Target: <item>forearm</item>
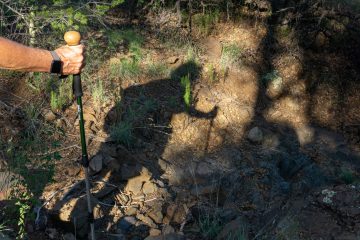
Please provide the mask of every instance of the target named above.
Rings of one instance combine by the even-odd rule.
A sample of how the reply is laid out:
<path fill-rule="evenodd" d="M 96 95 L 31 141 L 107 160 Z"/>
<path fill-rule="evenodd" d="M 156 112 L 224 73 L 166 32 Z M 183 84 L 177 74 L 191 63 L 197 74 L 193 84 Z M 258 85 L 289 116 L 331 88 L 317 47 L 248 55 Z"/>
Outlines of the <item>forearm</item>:
<path fill-rule="evenodd" d="M 49 72 L 51 67 L 52 57 L 49 51 L 41 49 L 31 48 L 17 43 L 0 37 L 0 68 L 15 70 L 19 70 L 31 72 Z"/>

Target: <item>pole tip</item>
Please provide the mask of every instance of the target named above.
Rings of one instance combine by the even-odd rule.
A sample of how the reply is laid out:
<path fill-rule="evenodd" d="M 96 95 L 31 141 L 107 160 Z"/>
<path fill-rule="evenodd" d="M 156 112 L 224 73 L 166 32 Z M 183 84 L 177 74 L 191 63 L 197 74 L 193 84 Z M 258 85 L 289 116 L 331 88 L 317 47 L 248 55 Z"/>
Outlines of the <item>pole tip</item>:
<path fill-rule="evenodd" d="M 69 31 L 64 34 L 64 40 L 66 41 L 67 45 L 71 46 L 75 46 L 80 44 L 81 36 L 79 32 L 75 31 Z"/>

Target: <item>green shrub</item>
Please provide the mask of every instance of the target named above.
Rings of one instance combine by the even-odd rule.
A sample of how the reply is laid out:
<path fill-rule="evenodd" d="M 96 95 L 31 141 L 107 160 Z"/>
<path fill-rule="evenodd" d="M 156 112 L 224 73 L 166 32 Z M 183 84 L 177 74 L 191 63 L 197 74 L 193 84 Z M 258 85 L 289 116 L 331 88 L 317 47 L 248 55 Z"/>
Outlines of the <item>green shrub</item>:
<path fill-rule="evenodd" d="M 242 49 L 235 43 L 228 43 L 230 44 L 225 44 L 223 45 L 222 54 L 220 61 L 220 63 L 223 69 L 230 67 L 234 64 L 239 62 L 242 54 Z"/>

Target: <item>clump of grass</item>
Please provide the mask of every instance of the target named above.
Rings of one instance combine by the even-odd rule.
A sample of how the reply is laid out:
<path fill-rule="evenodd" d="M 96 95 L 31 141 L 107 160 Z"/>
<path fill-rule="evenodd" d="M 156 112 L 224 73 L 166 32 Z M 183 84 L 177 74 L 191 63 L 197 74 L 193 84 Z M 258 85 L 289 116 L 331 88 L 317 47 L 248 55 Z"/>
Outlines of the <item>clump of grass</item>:
<path fill-rule="evenodd" d="M 53 111 L 57 111 L 61 110 L 72 101 L 73 97 L 72 86 L 71 81 L 62 81 L 57 85 L 59 86 L 54 86 L 55 90 L 51 90 L 50 95 L 50 106 L 52 110 Z"/>
<path fill-rule="evenodd" d="M 282 84 L 282 80 L 283 80 L 281 76 L 280 76 L 278 71 L 276 70 L 274 70 L 266 74 L 262 77 L 262 81 L 265 86 L 270 85 L 268 84 L 273 84 L 277 86 Z"/>
<path fill-rule="evenodd" d="M 341 172 L 340 176 L 341 180 L 347 184 L 351 184 L 354 183 L 355 179 L 354 175 L 353 175 L 352 171 L 351 171 L 348 169 L 342 169 Z"/>
<path fill-rule="evenodd" d="M 219 218 L 215 215 L 207 214 L 205 214 L 200 216 L 198 221 L 199 223 L 200 232 L 202 236 L 208 239 L 215 239 L 218 234 L 219 234 L 223 227 L 223 225 Z"/>
<path fill-rule="evenodd" d="M 112 126 L 110 130 L 111 134 L 110 134 L 112 139 L 117 143 L 122 144 L 128 147 L 129 148 L 133 146 L 134 144 L 135 139 L 133 133 L 133 127 L 131 122 L 126 121 L 122 121 Z"/>
<path fill-rule="evenodd" d="M 211 33 L 215 25 L 219 20 L 220 12 L 217 10 L 208 13 L 196 15 L 194 16 L 193 21 L 194 25 L 199 29 L 200 34 L 207 36 Z"/>
<path fill-rule="evenodd" d="M 142 72 L 141 66 L 140 66 L 139 62 L 132 59 L 123 59 L 118 62 L 110 64 L 110 76 L 113 78 L 119 78 L 127 80 L 137 80 L 141 74 Z"/>
<path fill-rule="evenodd" d="M 99 80 L 93 85 L 92 90 L 92 95 L 94 103 L 99 107 L 100 105 L 108 100 L 105 89 L 104 90 L 104 85 L 102 81 L 100 80 Z"/>
<path fill-rule="evenodd" d="M 227 236 L 226 240 L 247 240 L 248 238 L 248 237 L 245 230 L 244 229 L 240 229 L 234 233 L 232 232 L 230 232 L 229 236 Z"/>
<path fill-rule="evenodd" d="M 166 65 L 162 63 L 152 62 L 148 64 L 146 69 L 145 71 L 147 76 L 151 78 L 156 78 L 167 77 L 169 74 L 169 70 L 166 66 Z"/>
<path fill-rule="evenodd" d="M 183 98 L 186 111 L 188 112 L 190 108 L 191 104 L 191 83 L 189 75 L 185 76 L 183 76 L 180 81 L 181 81 L 181 85 L 183 89 L 184 93 L 183 94 Z"/>
<path fill-rule="evenodd" d="M 220 63 L 223 69 L 230 67 L 234 64 L 239 62 L 242 54 L 242 49 L 235 43 L 228 43 L 230 44 L 225 44 L 223 45 L 222 54 L 220 61 Z"/>
<path fill-rule="evenodd" d="M 215 66 L 211 63 L 209 63 L 208 65 L 207 63 L 205 70 L 206 68 L 206 72 L 205 72 L 208 79 L 208 82 L 211 83 L 215 83 L 217 80 L 217 75 Z"/>
<path fill-rule="evenodd" d="M 142 36 L 132 29 L 123 29 L 121 30 L 112 30 L 107 32 L 108 40 L 108 45 L 110 49 L 116 50 L 117 47 L 121 44 L 125 43 L 129 46 L 129 50 L 135 50 L 136 48 L 140 48 L 144 41 L 144 39 Z"/>
<path fill-rule="evenodd" d="M 140 96 L 138 99 L 128 105 L 126 110 L 123 115 L 123 119 L 113 125 L 110 129 L 110 134 L 113 140 L 114 141 L 120 144 L 122 144 L 129 148 L 134 147 L 137 139 L 135 135 L 134 129 L 142 127 L 147 119 L 146 115 L 157 110 L 158 108 L 158 103 L 154 99 L 148 98 L 144 96 Z"/>

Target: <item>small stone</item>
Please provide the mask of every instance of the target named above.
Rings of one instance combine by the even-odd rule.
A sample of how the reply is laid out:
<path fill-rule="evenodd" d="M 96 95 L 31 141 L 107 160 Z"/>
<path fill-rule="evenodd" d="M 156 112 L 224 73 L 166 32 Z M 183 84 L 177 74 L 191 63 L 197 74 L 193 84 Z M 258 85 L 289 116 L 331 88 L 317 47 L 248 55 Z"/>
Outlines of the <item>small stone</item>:
<path fill-rule="evenodd" d="M 134 177 L 139 176 L 141 171 L 143 167 L 139 164 L 123 164 L 121 167 L 121 179 L 123 180 L 127 180 Z"/>
<path fill-rule="evenodd" d="M 239 217 L 234 220 L 228 223 L 224 226 L 222 230 L 218 235 L 216 239 L 217 240 L 227 240 L 229 236 L 231 236 L 235 239 L 247 239 L 246 228 L 245 230 L 246 224 L 245 220 L 241 217 Z"/>
<path fill-rule="evenodd" d="M 142 214 L 137 214 L 136 217 L 137 218 L 143 222 L 148 226 L 152 228 L 157 228 L 157 226 L 151 218 L 146 216 Z"/>
<path fill-rule="evenodd" d="M 67 233 L 63 235 L 63 239 L 66 240 L 76 240 L 75 236 L 71 233 Z"/>
<path fill-rule="evenodd" d="M 49 122 L 51 122 L 55 120 L 56 119 L 56 115 L 50 110 L 46 111 L 43 113 L 43 115 L 44 119 Z"/>
<path fill-rule="evenodd" d="M 85 122 L 90 122 L 88 123 L 92 122 L 96 124 L 97 123 L 97 119 L 96 118 L 93 114 L 87 113 L 83 113 L 83 117 Z"/>
<path fill-rule="evenodd" d="M 174 56 L 170 57 L 165 61 L 169 64 L 174 64 L 180 59 L 178 57 Z"/>
<path fill-rule="evenodd" d="M 174 222 L 180 224 L 185 220 L 186 216 L 186 212 L 184 206 L 179 204 L 172 204 L 167 208 L 166 215 L 166 216 L 169 221 L 170 222 Z"/>
<path fill-rule="evenodd" d="M 91 169 L 95 172 L 100 172 L 102 170 L 103 164 L 103 156 L 100 154 L 95 155 L 92 159 L 91 157 L 89 165 Z"/>
<path fill-rule="evenodd" d="M 132 178 L 128 180 L 128 182 L 125 188 L 125 189 L 127 192 L 131 192 L 135 195 L 141 194 L 141 191 L 144 184 L 145 183 L 149 181 L 150 181 L 151 175 L 149 171 L 145 168 L 143 167 L 140 173 L 139 174 L 141 175 Z"/>
<path fill-rule="evenodd" d="M 125 232 L 128 232 L 134 225 L 135 227 L 135 225 L 137 221 L 135 218 L 136 217 L 129 216 L 125 216 L 127 217 L 122 218 L 117 225 L 119 229 Z"/>
<path fill-rule="evenodd" d="M 128 208 L 125 210 L 126 215 L 130 215 L 128 216 L 132 215 L 136 215 L 138 209 L 135 207 L 132 206 Z"/>
<path fill-rule="evenodd" d="M 144 182 L 143 188 L 142 190 L 144 194 L 150 194 L 156 192 L 157 188 L 155 184 L 151 182 L 146 182 L 145 184 Z"/>
<path fill-rule="evenodd" d="M 46 232 L 48 236 L 50 239 L 54 239 L 56 238 L 58 234 L 56 229 L 54 228 L 49 228 L 45 230 L 47 231 Z M 0 238 L 1 240 L 1 236 Z"/>
<path fill-rule="evenodd" d="M 151 219 L 158 224 L 161 224 L 163 220 L 163 215 L 161 211 L 161 209 L 155 209 L 148 214 Z"/>
<path fill-rule="evenodd" d="M 175 232 L 174 228 L 170 225 L 167 224 L 166 226 L 165 224 L 162 230 L 162 234 L 164 235 L 167 235 Z"/>
<path fill-rule="evenodd" d="M 148 236 L 148 237 L 144 239 L 147 240 L 165 240 L 163 239 L 170 240 L 184 240 L 187 238 L 184 235 L 176 233 L 170 233 L 170 234 L 158 236 Z"/>
<path fill-rule="evenodd" d="M 256 127 L 253 128 L 249 131 L 248 138 L 251 142 L 258 143 L 262 142 L 263 138 L 263 133 L 260 128 Z"/>
<path fill-rule="evenodd" d="M 161 231 L 158 229 L 156 229 L 152 228 L 151 230 L 150 228 L 149 235 L 150 236 L 157 236 L 161 235 Z"/>
<path fill-rule="evenodd" d="M 55 123 L 56 127 L 59 128 L 64 128 L 66 125 L 65 121 L 62 119 L 57 119 Z"/>
<path fill-rule="evenodd" d="M 98 206 L 95 206 L 93 211 L 94 217 L 94 219 L 99 219 L 104 216 L 104 214 L 102 210 L 100 205 L 96 205 Z"/>
<path fill-rule="evenodd" d="M 324 33 L 323 32 L 319 32 L 316 36 L 315 42 L 315 46 L 321 50 L 321 48 L 322 48 L 327 44 L 328 40 L 328 39 Z"/>

